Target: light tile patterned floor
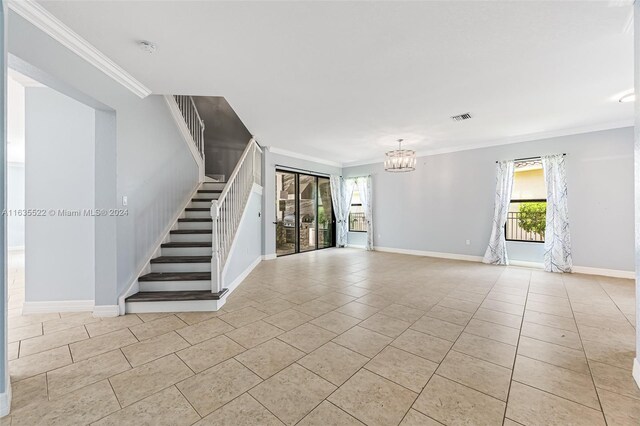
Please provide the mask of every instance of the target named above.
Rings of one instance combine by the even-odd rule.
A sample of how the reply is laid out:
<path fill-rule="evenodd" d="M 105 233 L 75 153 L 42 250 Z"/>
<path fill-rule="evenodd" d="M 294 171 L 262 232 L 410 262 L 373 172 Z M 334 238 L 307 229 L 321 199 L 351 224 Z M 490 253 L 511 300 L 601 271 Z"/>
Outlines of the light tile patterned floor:
<path fill-rule="evenodd" d="M 14 426 L 47 424 L 150 425 L 415 425 L 459 424 L 484 425 L 604 425 L 640 425 L 640 393 L 631 376 L 634 347 L 634 282 L 593 276 L 549 274 L 538 270 L 344 249 L 332 249 L 263 262 L 232 295 L 222 311 L 215 313 L 143 314 L 99 320 L 86 313 L 20 316 L 24 283 L 20 256 L 11 257 L 9 347 L 13 394 L 12 415 L 0 421 Z"/>

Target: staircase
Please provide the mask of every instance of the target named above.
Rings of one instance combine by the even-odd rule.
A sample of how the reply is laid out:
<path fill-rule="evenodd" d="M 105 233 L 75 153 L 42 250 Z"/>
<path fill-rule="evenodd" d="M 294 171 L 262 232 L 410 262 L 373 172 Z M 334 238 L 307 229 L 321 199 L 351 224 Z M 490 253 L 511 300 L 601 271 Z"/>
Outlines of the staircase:
<path fill-rule="evenodd" d="M 211 265 L 212 259 L 212 229 L 211 206 L 213 201 L 218 199 L 226 183 L 209 180 L 202 183 L 194 197 L 184 211 L 173 230 L 169 234 L 169 241 L 160 246 L 161 255 L 150 260 L 151 272 L 138 277 L 139 292 L 125 299 L 125 310 L 129 313 L 175 311 L 213 311 L 218 309 L 218 301 L 226 294 L 226 289 L 212 293 Z"/>
<path fill-rule="evenodd" d="M 177 124 L 188 143 L 194 157 L 197 161 L 202 182 L 191 200 L 169 233 L 167 240 L 159 248 L 160 255 L 151 259 L 147 269 L 151 271 L 140 276 L 137 281 L 137 291 L 124 299 L 125 313 L 165 312 L 216 311 L 223 305 L 228 291 L 224 284 L 227 262 L 231 254 L 237 231 L 251 193 L 255 185 L 261 186 L 262 176 L 262 149 L 252 136 L 227 182 L 221 182 L 204 176 L 204 124 L 191 97 L 178 95 L 165 98 Z"/>

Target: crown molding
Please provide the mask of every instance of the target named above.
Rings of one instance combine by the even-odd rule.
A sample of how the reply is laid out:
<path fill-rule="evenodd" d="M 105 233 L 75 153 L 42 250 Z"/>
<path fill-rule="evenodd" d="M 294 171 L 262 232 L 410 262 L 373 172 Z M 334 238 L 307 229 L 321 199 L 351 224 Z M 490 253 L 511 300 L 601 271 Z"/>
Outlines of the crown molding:
<path fill-rule="evenodd" d="M 312 156 L 271 146 L 268 148 L 271 153 L 290 157 L 318 163 L 340 168 L 344 165 L 341 163 Z"/>
<path fill-rule="evenodd" d="M 151 90 L 110 59 L 95 47 L 66 25 L 34 0 L 12 0 L 7 3 L 9 8 L 83 59 L 91 64 L 140 98 L 144 98 L 151 94 Z"/>
<path fill-rule="evenodd" d="M 551 131 L 534 133 L 492 140 L 480 141 L 472 144 L 428 150 L 416 151 L 416 157 L 423 157 L 485 148 L 548 139 L 556 137 L 560 137 L 629 127 L 634 127 L 634 118 L 631 119 L 586 126 L 562 129 Z M 369 159 L 354 162 L 344 163 L 343 168 L 359 166 L 372 164 L 383 163 L 383 160 L 371 158 Z"/>

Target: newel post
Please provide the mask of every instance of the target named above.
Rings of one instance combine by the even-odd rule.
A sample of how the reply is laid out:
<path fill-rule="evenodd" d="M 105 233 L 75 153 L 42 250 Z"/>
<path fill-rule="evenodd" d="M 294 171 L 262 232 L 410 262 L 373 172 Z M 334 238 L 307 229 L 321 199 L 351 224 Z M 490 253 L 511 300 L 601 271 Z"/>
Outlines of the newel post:
<path fill-rule="evenodd" d="M 217 200 L 213 200 L 211 207 L 212 229 L 212 249 L 211 272 L 212 293 L 220 292 L 222 289 L 220 265 L 219 241 L 218 228 L 219 206 Z"/>

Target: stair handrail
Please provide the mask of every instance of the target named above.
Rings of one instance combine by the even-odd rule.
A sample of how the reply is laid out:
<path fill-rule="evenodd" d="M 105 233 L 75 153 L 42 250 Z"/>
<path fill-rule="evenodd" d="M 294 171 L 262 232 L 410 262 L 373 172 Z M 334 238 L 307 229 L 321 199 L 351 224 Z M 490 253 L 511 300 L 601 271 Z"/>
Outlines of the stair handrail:
<path fill-rule="evenodd" d="M 192 137 L 194 143 L 201 157 L 204 158 L 204 137 L 205 125 L 199 113 L 194 100 L 192 96 L 184 95 L 174 95 L 175 100 L 181 113 L 187 127 Z"/>
<path fill-rule="evenodd" d="M 252 137 L 246 147 L 240 159 L 236 165 L 218 199 L 212 201 L 211 209 L 212 225 L 212 263 L 211 270 L 212 292 L 219 292 L 223 289 L 221 275 L 225 265 L 243 212 L 254 184 L 261 185 L 262 150 L 256 140 Z"/>

